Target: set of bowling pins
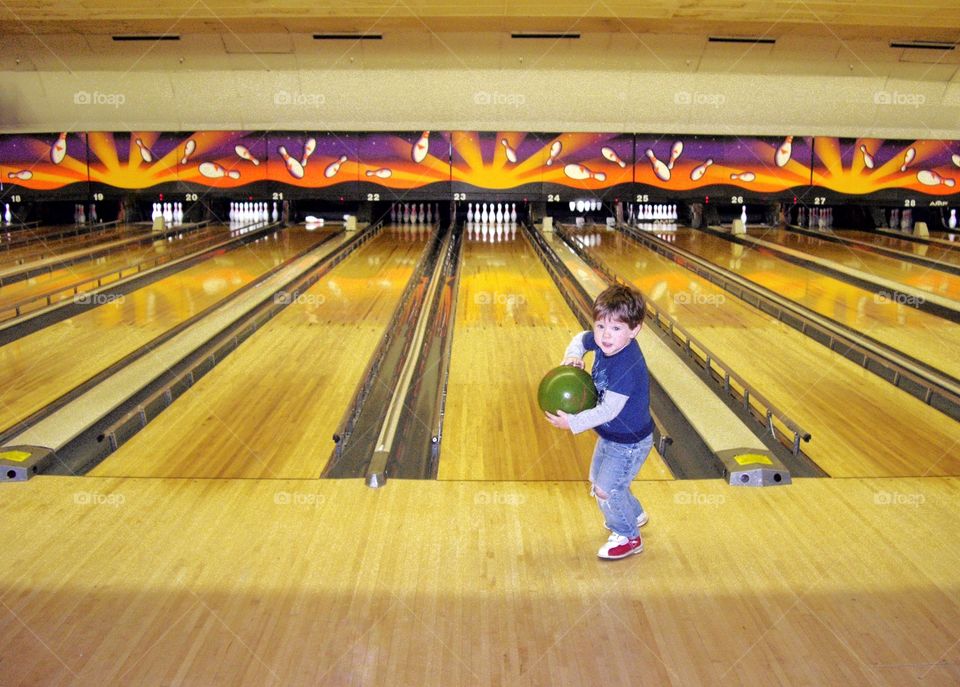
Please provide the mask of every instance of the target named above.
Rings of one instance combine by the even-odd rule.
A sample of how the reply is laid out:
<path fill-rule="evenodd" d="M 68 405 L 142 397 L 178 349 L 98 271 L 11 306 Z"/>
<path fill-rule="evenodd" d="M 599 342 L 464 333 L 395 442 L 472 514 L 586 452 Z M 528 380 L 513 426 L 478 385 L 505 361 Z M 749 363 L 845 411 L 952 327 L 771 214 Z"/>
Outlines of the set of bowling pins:
<path fill-rule="evenodd" d="M 913 227 L 912 209 L 904 209 L 902 215 L 901 214 L 899 209 L 892 209 L 889 220 L 889 229 L 895 229 L 899 228 L 902 231 L 912 231 Z"/>
<path fill-rule="evenodd" d="M 162 217 L 165 225 L 179 224 L 183 222 L 183 212 L 181 203 L 163 202 L 153 203 L 153 208 L 151 216 L 151 220 Z"/>
<path fill-rule="evenodd" d="M 515 239 L 517 228 L 516 223 L 512 222 L 506 225 L 502 223 L 491 224 L 490 222 L 468 222 L 467 227 L 467 239 L 484 242 L 495 242 L 510 241 Z"/>
<path fill-rule="evenodd" d="M 602 202 L 598 199 L 587 199 L 585 200 L 573 200 L 569 201 L 568 206 L 571 212 L 575 211 L 580 213 L 597 211 L 603 208 Z"/>
<path fill-rule="evenodd" d="M 476 203 L 477 207 L 475 211 L 472 203 L 468 203 L 467 222 L 488 223 L 517 222 L 516 204 L 514 202 L 508 207 L 506 203 L 497 203 L 495 208 L 493 203 Z"/>
<path fill-rule="evenodd" d="M 89 209 L 89 216 L 87 213 L 82 203 L 77 203 L 75 206 L 73 219 L 75 224 L 84 224 L 88 222 L 96 223 L 98 220 L 95 204 L 91 203 Z"/>
<path fill-rule="evenodd" d="M 678 218 L 677 204 L 638 204 L 635 211 L 633 205 L 630 205 L 628 216 L 628 223 L 651 222 L 675 222 Z"/>
<path fill-rule="evenodd" d="M 415 203 L 392 203 L 390 211 L 390 218 L 392 223 L 433 223 L 435 217 L 438 222 L 440 218 L 439 208 L 436 204 L 432 205 L 428 204 L 420 203 L 419 206 Z"/>
<path fill-rule="evenodd" d="M 276 200 L 273 203 L 272 212 L 265 201 L 259 202 L 231 202 L 228 217 L 231 223 L 246 223 L 272 220 L 274 222 L 278 221 L 279 213 Z"/>
<path fill-rule="evenodd" d="M 824 207 L 811 207 L 813 208 L 800 207 L 798 214 L 798 225 L 802 227 L 825 229 L 833 226 L 833 221 L 832 208 Z"/>

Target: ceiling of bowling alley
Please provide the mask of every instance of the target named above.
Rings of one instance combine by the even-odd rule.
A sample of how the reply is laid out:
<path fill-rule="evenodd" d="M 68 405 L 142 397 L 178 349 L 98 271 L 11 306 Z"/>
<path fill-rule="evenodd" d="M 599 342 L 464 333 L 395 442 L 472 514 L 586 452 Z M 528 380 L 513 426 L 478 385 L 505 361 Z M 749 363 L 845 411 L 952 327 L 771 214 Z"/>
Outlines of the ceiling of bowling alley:
<path fill-rule="evenodd" d="M 648 0 L 641 2 L 590 0 L 479 3 L 474 0 L 370 0 L 361 3 L 338 0 L 277 0 L 256 2 L 232 0 L 127 0 L 118 3 L 105 0 L 6 0 L 0 4 L 0 21 L 5 34 L 130 34 L 376 32 L 560 32 L 712 35 L 730 37 L 757 36 L 776 39 L 793 36 L 822 36 L 842 39 L 960 41 L 960 3 L 955 0 L 708 0 Z"/>

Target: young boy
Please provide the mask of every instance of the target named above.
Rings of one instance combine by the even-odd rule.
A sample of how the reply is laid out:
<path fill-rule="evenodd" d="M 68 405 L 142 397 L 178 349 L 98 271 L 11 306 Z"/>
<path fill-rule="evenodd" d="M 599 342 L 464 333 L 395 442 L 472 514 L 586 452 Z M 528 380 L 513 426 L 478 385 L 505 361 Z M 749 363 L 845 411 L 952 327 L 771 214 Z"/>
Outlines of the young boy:
<path fill-rule="evenodd" d="M 611 535 L 598 552 L 599 558 L 618 559 L 643 551 L 639 529 L 649 518 L 630 489 L 631 483 L 640 470 L 652 447 L 653 424 L 649 406 L 649 381 L 647 367 L 636 338 L 641 328 L 644 315 L 644 300 L 640 293 L 626 286 L 615 285 L 600 293 L 594 305 L 594 329 L 576 335 L 567 349 L 563 364 L 583 368 L 583 356 L 588 351 L 596 352 L 591 373 L 599 395 L 599 404 L 594 408 L 575 414 L 558 411 L 557 415 L 547 413 L 547 419 L 556 427 L 578 433 L 592 428 L 599 434 L 590 469 L 591 494 L 595 496 Z"/>

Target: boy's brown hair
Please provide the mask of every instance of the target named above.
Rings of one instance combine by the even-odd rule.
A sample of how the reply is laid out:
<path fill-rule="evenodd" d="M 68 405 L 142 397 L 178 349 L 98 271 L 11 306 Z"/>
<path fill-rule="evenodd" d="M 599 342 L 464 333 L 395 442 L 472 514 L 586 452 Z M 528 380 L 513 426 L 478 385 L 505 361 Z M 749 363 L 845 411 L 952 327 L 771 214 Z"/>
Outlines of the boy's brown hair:
<path fill-rule="evenodd" d="M 598 295 L 593 308 L 593 316 L 595 321 L 604 319 L 608 317 L 616 319 L 624 323 L 632 329 L 643 323 L 645 309 L 645 303 L 643 295 L 634 289 L 622 284 L 615 284 Z"/>

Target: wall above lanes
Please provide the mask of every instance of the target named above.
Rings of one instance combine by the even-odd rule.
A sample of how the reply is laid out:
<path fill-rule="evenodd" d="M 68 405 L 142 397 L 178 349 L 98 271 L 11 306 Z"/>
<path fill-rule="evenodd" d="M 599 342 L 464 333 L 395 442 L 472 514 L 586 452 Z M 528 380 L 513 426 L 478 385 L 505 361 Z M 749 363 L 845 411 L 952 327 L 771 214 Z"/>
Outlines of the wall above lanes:
<path fill-rule="evenodd" d="M 18 203 L 44 199 L 103 200 L 134 194 L 144 198 L 174 200 L 171 196 L 281 200 L 307 197 L 345 201 L 446 200 L 516 200 L 566 203 L 577 196 L 627 202 L 683 200 L 729 203 L 788 201 L 817 204 L 857 202 L 902 203 L 907 206 L 942 205 L 960 196 L 960 141 L 950 140 L 775 136 L 709 136 L 676 134 L 428 130 L 381 132 L 199 130 L 187 132 L 71 132 L 0 135 L 0 202 Z"/>

